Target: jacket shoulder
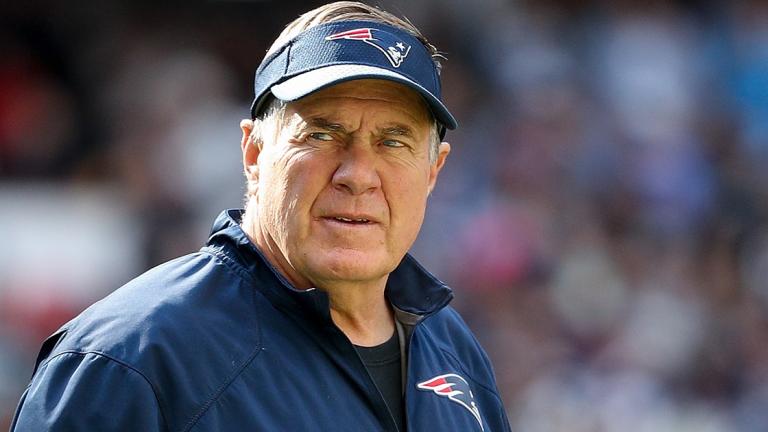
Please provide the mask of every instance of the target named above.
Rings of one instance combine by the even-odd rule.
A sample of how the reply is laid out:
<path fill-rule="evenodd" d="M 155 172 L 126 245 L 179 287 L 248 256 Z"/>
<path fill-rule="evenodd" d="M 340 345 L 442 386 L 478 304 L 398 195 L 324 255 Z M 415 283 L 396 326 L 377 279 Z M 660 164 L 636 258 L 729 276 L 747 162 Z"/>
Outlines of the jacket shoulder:
<path fill-rule="evenodd" d="M 164 412 L 173 413 L 176 421 L 193 418 L 227 386 L 260 350 L 260 335 L 253 286 L 238 270 L 215 254 L 200 252 L 175 259 L 152 269 L 129 282 L 84 311 L 60 330 L 54 343 L 41 353 L 36 370 L 44 368 L 48 361 L 64 353 L 93 354 L 118 362 L 141 374 L 157 391 L 157 399 Z M 169 419 L 173 429 L 183 426 Z"/>
<path fill-rule="evenodd" d="M 66 334 L 57 348 L 103 352 L 130 364 L 136 362 L 153 343 L 168 344 L 180 349 L 179 343 L 193 337 L 200 343 L 200 337 L 219 332 L 215 324 L 231 325 L 232 313 L 241 313 L 247 317 L 238 327 L 256 329 L 257 325 L 254 314 L 246 310 L 253 307 L 253 295 L 250 285 L 216 257 L 207 253 L 201 252 L 184 256 L 160 265 L 139 276 L 92 305 L 63 327 Z"/>
<path fill-rule="evenodd" d="M 27 431 L 97 430 L 101 431 L 138 430 L 150 432 L 168 431 L 163 412 L 158 403 L 154 389 L 141 375 L 129 367 L 106 357 L 92 353 L 85 354 L 66 352 L 57 355 L 43 365 L 37 373 L 39 378 L 28 387 L 22 396 L 11 426 L 11 431 Z"/>

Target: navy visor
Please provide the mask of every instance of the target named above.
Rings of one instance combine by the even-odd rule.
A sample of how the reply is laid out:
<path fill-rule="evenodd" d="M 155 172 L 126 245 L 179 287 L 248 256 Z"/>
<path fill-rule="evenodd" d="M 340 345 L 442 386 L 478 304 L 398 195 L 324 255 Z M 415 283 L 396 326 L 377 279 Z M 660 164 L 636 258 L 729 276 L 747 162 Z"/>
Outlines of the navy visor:
<path fill-rule="evenodd" d="M 321 89 L 347 81 L 367 78 L 388 80 L 404 84 L 421 94 L 441 127 L 441 137 L 445 129 L 455 129 L 458 124 L 442 101 L 439 75 L 436 67 L 426 47 L 415 37 L 406 31 L 381 23 L 365 21 L 339 21 L 316 26 L 302 32 L 264 60 L 257 70 L 255 78 L 255 97 L 251 107 L 251 115 L 254 119 L 260 114 L 270 94 L 283 101 L 295 101 Z"/>

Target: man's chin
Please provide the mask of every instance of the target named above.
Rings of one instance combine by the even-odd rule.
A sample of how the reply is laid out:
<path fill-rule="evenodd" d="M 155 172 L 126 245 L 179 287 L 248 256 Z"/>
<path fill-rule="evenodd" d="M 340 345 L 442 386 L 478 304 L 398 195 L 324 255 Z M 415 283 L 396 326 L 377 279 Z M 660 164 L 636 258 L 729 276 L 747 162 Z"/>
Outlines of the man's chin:
<path fill-rule="evenodd" d="M 314 267 L 317 280 L 329 283 L 339 282 L 348 283 L 359 283 L 363 284 L 386 280 L 386 276 L 395 268 L 385 264 L 391 259 L 378 256 L 361 253 L 351 253 L 340 256 L 337 254 L 316 259 L 311 267 Z"/>

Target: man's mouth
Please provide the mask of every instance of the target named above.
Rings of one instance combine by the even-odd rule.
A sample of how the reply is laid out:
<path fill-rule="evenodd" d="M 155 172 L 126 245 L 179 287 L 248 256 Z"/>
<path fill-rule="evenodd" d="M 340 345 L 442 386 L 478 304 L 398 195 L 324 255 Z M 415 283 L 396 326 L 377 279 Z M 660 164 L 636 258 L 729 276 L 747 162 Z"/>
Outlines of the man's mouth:
<path fill-rule="evenodd" d="M 351 224 L 368 224 L 372 222 L 369 219 L 365 218 L 350 218 L 338 216 L 334 216 L 336 217 L 332 217 L 333 220 L 344 223 Z"/>

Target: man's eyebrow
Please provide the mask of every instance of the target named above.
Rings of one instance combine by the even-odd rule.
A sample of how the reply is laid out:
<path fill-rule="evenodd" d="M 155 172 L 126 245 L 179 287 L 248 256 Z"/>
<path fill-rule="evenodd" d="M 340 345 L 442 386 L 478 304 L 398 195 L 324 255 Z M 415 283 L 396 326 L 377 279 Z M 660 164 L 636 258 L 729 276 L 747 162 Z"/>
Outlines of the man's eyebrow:
<path fill-rule="evenodd" d="M 412 128 L 408 126 L 401 124 L 396 124 L 390 127 L 386 127 L 381 130 L 382 134 L 386 135 L 405 136 L 403 137 L 414 138 L 414 133 Z"/>
<path fill-rule="evenodd" d="M 346 129 L 341 124 L 337 123 L 333 123 L 325 119 L 321 118 L 314 118 L 309 121 L 310 125 L 330 131 L 343 133 L 347 133 Z"/>
<path fill-rule="evenodd" d="M 384 127 L 378 130 L 382 135 L 401 136 L 409 138 L 413 138 L 415 135 L 412 128 L 404 124 L 397 123 L 390 126 Z M 317 117 L 319 118 L 314 118 L 308 121 L 309 125 L 325 130 L 344 134 L 348 134 L 348 132 L 344 126 L 339 123 L 334 123 L 323 118 Z"/>

